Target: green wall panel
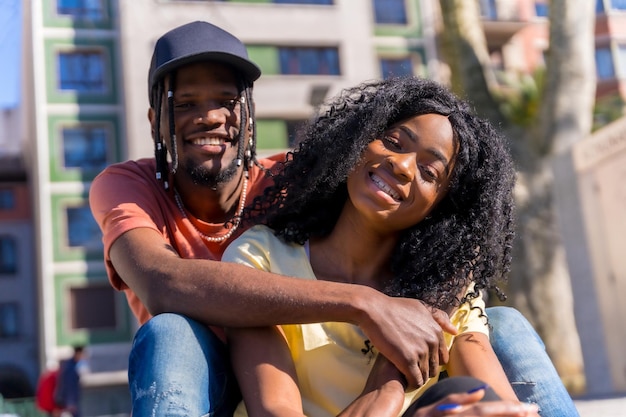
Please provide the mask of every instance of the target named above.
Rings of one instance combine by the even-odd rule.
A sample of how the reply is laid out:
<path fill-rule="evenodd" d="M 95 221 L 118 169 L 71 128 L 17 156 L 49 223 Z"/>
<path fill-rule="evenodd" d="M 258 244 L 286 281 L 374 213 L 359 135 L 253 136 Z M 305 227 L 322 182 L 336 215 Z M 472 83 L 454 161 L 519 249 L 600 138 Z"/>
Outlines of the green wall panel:
<path fill-rule="evenodd" d="M 288 140 L 287 130 L 284 121 L 280 120 L 257 120 L 257 149 L 283 149 L 287 148 Z"/>
<path fill-rule="evenodd" d="M 247 48 L 250 59 L 260 67 L 263 75 L 275 75 L 280 74 L 280 68 L 278 52 L 278 48 L 272 46 L 254 45 L 247 45 Z"/>

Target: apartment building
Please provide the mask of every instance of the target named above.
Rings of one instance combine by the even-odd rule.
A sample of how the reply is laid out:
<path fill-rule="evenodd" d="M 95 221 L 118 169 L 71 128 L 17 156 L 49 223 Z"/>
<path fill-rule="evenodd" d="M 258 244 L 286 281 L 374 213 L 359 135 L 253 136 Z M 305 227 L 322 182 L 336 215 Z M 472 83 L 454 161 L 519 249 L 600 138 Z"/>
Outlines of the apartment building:
<path fill-rule="evenodd" d="M 480 4 L 484 27 L 494 66 L 498 68 L 512 69 L 530 74 L 544 65 L 543 56 L 549 45 L 548 30 L 549 0 L 480 0 Z M 623 115 L 626 98 L 626 0 L 585 0 L 595 2 L 595 55 L 597 84 L 596 93 L 597 106 L 596 127 L 599 127 Z"/>
<path fill-rule="evenodd" d="M 32 382 L 37 376 L 39 370 L 38 361 L 39 357 L 38 353 L 37 280 L 31 256 L 34 250 L 31 202 L 28 185 L 27 170 L 21 154 L 19 135 L 19 111 L 14 108 L 0 110 L 0 353 L 0 393 L 7 397 L 18 397 L 32 395 Z"/>

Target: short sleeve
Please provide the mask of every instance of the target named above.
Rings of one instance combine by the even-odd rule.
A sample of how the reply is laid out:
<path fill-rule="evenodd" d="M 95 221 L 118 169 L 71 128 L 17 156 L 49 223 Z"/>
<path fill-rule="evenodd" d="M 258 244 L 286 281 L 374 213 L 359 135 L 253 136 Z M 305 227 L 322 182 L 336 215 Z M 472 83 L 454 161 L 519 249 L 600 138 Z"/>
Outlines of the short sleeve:
<path fill-rule="evenodd" d="M 460 305 L 458 309 L 451 315 L 451 321 L 459 331 L 458 335 L 469 332 L 477 332 L 482 333 L 489 337 L 489 331 L 487 323 L 487 319 L 485 311 L 486 307 L 483 297 L 479 296 L 478 297 L 468 300 Z M 467 289 L 466 294 L 473 291 L 473 284 Z"/>

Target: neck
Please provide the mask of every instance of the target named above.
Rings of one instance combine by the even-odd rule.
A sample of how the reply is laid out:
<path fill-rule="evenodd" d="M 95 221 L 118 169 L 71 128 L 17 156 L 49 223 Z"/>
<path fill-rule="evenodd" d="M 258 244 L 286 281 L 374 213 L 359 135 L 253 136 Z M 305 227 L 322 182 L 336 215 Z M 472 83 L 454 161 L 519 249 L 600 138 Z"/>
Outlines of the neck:
<path fill-rule="evenodd" d="M 397 242 L 397 235 L 381 235 L 361 224 L 356 223 L 346 216 L 345 217 L 345 208 L 331 234 L 323 238 L 315 239 L 310 241 L 311 264 L 318 279 L 367 285 L 381 290 L 391 277 L 390 264 L 390 258 Z"/>

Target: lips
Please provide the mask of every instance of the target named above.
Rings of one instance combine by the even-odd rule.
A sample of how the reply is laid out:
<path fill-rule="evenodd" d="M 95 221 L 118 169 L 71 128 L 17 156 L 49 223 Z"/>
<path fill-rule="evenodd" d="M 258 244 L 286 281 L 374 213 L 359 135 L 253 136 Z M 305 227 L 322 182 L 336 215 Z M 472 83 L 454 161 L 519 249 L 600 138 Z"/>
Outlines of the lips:
<path fill-rule="evenodd" d="M 382 191 L 388 195 L 393 199 L 397 201 L 401 201 L 401 196 L 388 184 L 380 177 L 373 173 L 370 176 L 373 183 Z"/>

